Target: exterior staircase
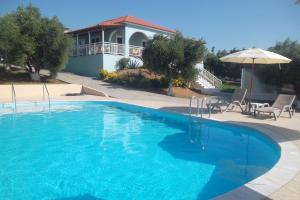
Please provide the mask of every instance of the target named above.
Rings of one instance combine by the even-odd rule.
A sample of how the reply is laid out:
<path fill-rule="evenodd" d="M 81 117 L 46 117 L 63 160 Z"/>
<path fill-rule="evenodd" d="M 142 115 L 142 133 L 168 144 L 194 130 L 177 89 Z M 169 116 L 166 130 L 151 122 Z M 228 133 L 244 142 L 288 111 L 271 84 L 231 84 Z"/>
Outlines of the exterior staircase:
<path fill-rule="evenodd" d="M 203 68 L 202 70 L 201 68 L 194 86 L 195 88 L 201 90 L 201 92 L 208 94 L 213 94 L 219 92 L 220 88 L 222 88 L 222 81 L 214 75 L 205 69 Z"/>

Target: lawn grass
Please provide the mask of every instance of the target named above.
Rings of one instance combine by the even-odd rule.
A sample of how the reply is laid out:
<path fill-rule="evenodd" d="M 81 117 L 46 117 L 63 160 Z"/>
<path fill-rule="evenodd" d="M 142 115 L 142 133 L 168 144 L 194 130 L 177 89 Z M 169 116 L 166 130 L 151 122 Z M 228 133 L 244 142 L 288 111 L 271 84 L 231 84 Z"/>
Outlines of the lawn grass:
<path fill-rule="evenodd" d="M 233 93 L 234 90 L 238 88 L 240 88 L 240 83 L 232 82 L 223 82 L 222 88 L 221 91 L 224 92 L 229 93 Z"/>

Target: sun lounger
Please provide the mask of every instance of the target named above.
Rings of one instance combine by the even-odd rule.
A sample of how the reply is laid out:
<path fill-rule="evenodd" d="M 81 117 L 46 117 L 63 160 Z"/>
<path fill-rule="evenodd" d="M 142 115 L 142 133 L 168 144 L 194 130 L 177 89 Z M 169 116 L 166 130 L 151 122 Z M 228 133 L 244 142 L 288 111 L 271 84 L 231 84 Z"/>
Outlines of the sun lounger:
<path fill-rule="evenodd" d="M 289 112 L 290 119 L 295 111 L 292 109 L 293 100 L 294 101 L 296 96 L 295 95 L 291 95 L 279 94 L 272 106 L 260 108 L 258 108 L 254 110 L 254 116 L 256 116 L 260 114 L 261 113 L 266 113 L 272 115 L 273 115 L 276 121 L 279 116 L 285 111 Z M 275 114 L 278 113 L 278 115 Z"/>
<path fill-rule="evenodd" d="M 208 109 L 210 107 L 211 111 L 212 111 L 216 108 L 217 108 L 222 112 L 224 112 L 228 111 L 229 109 L 232 110 L 233 110 L 235 106 L 239 106 L 242 112 L 243 110 L 243 105 L 245 105 L 245 98 L 247 91 L 247 89 L 243 89 L 239 88 L 240 89 L 235 89 L 235 90 L 230 100 L 228 101 L 227 101 L 224 99 L 219 98 L 217 102 L 215 103 L 207 104 Z M 226 106 L 226 109 L 223 111 L 222 110 L 221 106 Z"/>

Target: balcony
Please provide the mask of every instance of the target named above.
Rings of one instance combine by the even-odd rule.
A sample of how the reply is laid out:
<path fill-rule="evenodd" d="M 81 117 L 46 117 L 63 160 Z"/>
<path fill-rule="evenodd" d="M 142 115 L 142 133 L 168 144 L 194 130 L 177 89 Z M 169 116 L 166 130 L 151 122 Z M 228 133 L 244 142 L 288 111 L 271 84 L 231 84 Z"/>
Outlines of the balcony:
<path fill-rule="evenodd" d="M 94 43 L 82 45 L 74 46 L 74 47 L 70 53 L 72 57 L 73 55 L 74 57 L 79 56 L 83 56 L 100 54 L 104 53 L 105 54 L 120 55 L 125 56 L 125 45 L 123 44 L 105 42 L 102 48 L 102 42 L 97 42 L 99 43 Z M 137 57 L 141 57 L 144 48 L 139 46 L 137 46 L 129 45 L 129 56 Z"/>
<path fill-rule="evenodd" d="M 71 54 L 71 56 L 83 56 L 100 54 L 105 53 L 103 54 L 121 55 L 125 55 L 125 45 L 123 44 L 113 43 L 105 42 L 102 48 L 102 42 L 98 42 L 100 43 L 94 43 L 83 45 L 75 46 L 72 51 Z"/>

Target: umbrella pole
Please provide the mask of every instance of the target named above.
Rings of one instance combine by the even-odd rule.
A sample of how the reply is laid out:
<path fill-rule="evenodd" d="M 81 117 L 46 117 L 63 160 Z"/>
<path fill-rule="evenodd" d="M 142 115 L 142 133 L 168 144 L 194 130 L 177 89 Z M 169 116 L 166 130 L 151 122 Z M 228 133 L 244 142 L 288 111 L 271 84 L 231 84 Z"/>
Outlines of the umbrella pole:
<path fill-rule="evenodd" d="M 251 75 L 250 84 L 249 99 L 249 110 L 248 110 L 250 114 L 251 108 L 252 94 L 253 81 L 254 69 L 254 62 L 255 58 L 251 58 L 253 59 L 252 66 Z"/>

